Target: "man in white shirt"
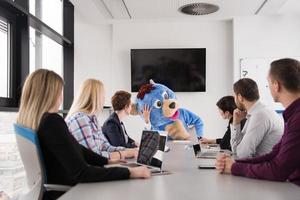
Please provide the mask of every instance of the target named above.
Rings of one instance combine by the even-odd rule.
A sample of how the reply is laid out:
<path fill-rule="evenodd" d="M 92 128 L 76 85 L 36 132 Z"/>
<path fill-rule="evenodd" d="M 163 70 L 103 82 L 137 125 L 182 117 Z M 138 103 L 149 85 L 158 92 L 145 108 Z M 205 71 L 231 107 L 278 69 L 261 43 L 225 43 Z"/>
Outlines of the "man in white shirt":
<path fill-rule="evenodd" d="M 236 82 L 233 87 L 235 95 L 235 101 L 238 108 L 234 112 L 233 118 L 233 122 L 231 126 L 231 146 L 233 152 L 237 158 L 249 158 L 266 154 L 270 152 L 275 144 L 277 144 L 281 137 L 283 133 L 284 126 L 283 121 L 276 112 L 267 106 L 263 104 L 259 101 L 259 93 L 257 85 L 255 81 L 248 78 L 244 78 Z M 241 131 L 240 123 L 243 118 L 247 118 L 247 120 L 242 130 Z"/>

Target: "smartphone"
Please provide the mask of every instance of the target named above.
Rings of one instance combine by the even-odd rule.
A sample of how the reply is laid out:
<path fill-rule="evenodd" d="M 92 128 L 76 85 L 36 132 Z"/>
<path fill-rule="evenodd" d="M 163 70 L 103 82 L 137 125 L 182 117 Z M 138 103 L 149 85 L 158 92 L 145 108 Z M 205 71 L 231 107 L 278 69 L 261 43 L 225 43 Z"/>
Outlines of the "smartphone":
<path fill-rule="evenodd" d="M 198 165 L 198 169 L 215 169 L 215 166 L 203 165 Z"/>

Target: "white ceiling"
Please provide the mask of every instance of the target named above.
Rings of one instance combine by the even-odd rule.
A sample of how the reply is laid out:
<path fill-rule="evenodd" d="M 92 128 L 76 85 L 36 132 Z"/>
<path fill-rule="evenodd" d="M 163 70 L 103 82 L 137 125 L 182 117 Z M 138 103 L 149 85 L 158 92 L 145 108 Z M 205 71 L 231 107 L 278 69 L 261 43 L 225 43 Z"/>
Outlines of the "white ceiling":
<path fill-rule="evenodd" d="M 276 14 L 300 14 L 300 0 L 71 0 L 75 6 L 76 11 L 80 17 L 93 23 L 96 23 L 100 21 L 110 20 L 129 19 L 179 19 L 228 19 L 239 16 L 249 16 L 257 14 L 259 15 Z M 185 4 L 192 3 L 201 2 L 217 4 L 221 8 L 217 12 L 209 15 L 201 16 L 191 16 L 183 14 L 178 11 L 178 8 Z"/>
<path fill-rule="evenodd" d="M 293 14 L 295 13 L 300 14 L 300 0 L 288 0 L 288 1 L 284 3 L 282 7 L 280 8 L 279 13 L 286 14 L 292 13 Z"/>
<path fill-rule="evenodd" d="M 210 17 L 227 18 L 231 16 L 250 15 L 254 13 L 265 0 L 122 0 L 103 0 L 106 5 L 121 3 L 125 7 L 123 3 L 124 2 L 128 8 L 129 12 L 133 19 L 146 19 L 169 18 L 197 18 Z M 220 10 L 210 15 L 204 16 L 193 16 L 182 14 L 177 10 L 183 5 L 197 2 L 204 2 L 216 4 L 220 7 Z M 118 13 L 112 9 L 111 11 L 113 14 Z"/>

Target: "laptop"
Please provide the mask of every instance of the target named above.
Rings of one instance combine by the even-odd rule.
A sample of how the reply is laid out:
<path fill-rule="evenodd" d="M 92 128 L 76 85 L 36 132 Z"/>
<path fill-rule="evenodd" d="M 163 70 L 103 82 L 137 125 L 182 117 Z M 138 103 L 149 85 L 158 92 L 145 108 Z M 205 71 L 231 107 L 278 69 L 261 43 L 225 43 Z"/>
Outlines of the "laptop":
<path fill-rule="evenodd" d="M 198 158 L 205 158 L 216 159 L 217 156 L 220 151 L 213 150 L 201 151 L 201 145 L 199 144 L 194 144 L 193 147 L 194 153 L 197 159 Z"/>
<path fill-rule="evenodd" d="M 228 150 L 213 150 L 201 151 L 201 145 L 199 144 L 195 144 L 194 146 L 193 144 L 194 153 L 196 158 L 200 158 L 200 162 L 198 166 L 199 169 L 215 169 L 216 158 L 219 153 L 222 152 L 229 154 L 231 154 L 232 153 Z"/>
<path fill-rule="evenodd" d="M 170 174 L 170 172 L 162 169 L 164 152 L 165 150 L 167 138 L 167 132 L 163 131 L 144 130 L 142 134 L 139 150 L 137 160 L 137 162 L 120 164 L 120 165 L 128 167 L 132 167 L 147 166 L 147 168 L 151 170 L 151 175 L 168 174 Z"/>
<path fill-rule="evenodd" d="M 215 164 L 217 155 L 220 151 L 213 150 L 209 150 L 205 151 L 206 152 L 201 151 L 201 145 L 199 144 L 195 144 L 193 145 L 194 153 L 196 158 L 199 158 L 198 168 L 201 169 L 215 169 Z"/>

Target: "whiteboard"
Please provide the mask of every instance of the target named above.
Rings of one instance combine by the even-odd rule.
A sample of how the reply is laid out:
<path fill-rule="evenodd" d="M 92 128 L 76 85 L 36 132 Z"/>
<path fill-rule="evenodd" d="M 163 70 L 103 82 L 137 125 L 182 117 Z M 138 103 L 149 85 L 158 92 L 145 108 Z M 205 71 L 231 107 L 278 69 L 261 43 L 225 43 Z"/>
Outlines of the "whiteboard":
<path fill-rule="evenodd" d="M 270 67 L 271 62 L 281 58 L 242 58 L 244 59 L 240 59 L 240 77 L 243 78 L 250 78 L 256 81 L 259 90 L 260 96 L 260 100 L 265 104 L 271 106 L 274 110 L 279 111 L 279 112 L 284 110 L 284 107 L 279 103 L 274 103 L 273 99 L 269 90 L 267 78 Z M 289 57 L 295 59 L 300 60 L 300 56 L 298 57 Z"/>

